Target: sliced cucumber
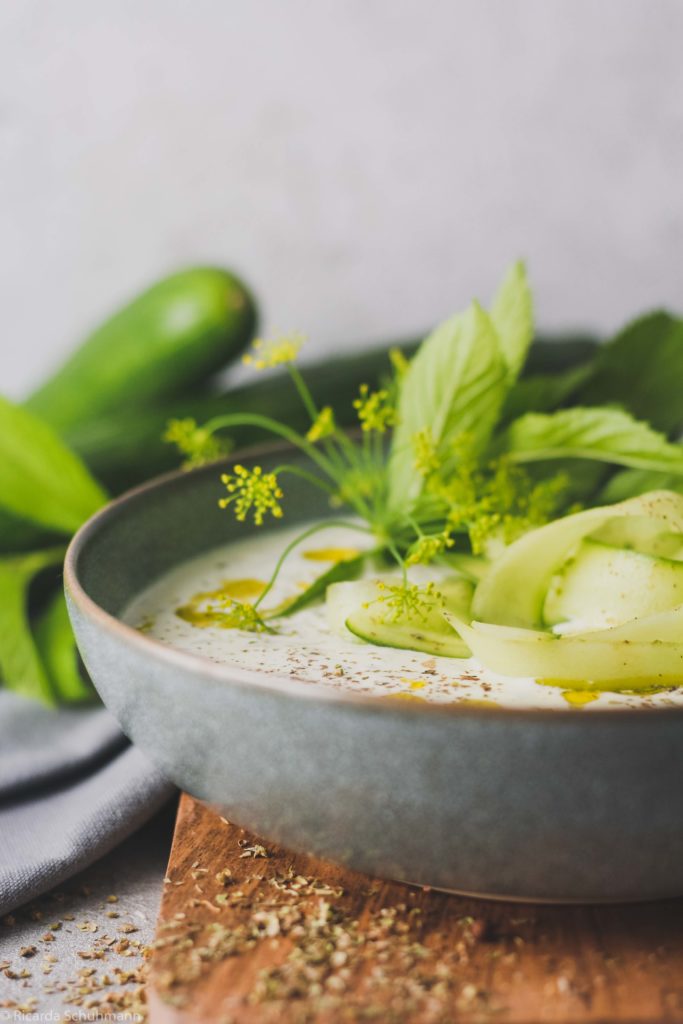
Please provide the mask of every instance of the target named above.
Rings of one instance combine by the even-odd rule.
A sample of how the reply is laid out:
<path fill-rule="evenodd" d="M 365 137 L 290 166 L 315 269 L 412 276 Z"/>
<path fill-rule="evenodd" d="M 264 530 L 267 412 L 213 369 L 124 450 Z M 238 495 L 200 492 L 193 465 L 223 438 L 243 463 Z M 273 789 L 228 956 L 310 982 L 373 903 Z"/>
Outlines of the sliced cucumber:
<path fill-rule="evenodd" d="M 379 584 L 388 581 L 371 580 L 337 584 L 328 589 L 328 618 L 335 629 L 343 622 L 347 631 L 362 640 L 375 645 L 414 650 L 433 655 L 461 658 L 470 657 L 469 648 L 444 618 L 440 608 L 469 608 L 473 587 L 471 582 L 460 578 L 436 584 L 442 600 L 420 612 L 413 612 L 396 618 L 394 610 L 382 599 L 387 593 Z M 400 578 L 391 578 L 390 583 L 400 585 Z"/>
<path fill-rule="evenodd" d="M 558 519 L 525 534 L 509 546 L 491 567 L 477 587 L 472 603 L 472 620 L 537 630 L 543 623 L 543 610 L 548 588 L 553 576 L 561 572 L 564 564 L 584 538 L 594 534 L 614 518 L 648 518 L 659 525 L 662 531 L 683 533 L 683 495 L 658 490 L 614 506 L 593 508 Z"/>
<path fill-rule="evenodd" d="M 564 681 L 573 688 L 586 684 L 591 688 L 615 691 L 679 685 L 683 677 L 683 562 L 654 555 L 653 551 L 676 550 L 672 534 L 683 536 L 683 495 L 658 490 L 616 505 L 576 513 L 535 529 L 514 542 L 492 566 L 476 589 L 469 614 L 443 612 L 484 666 L 503 675 L 520 676 L 555 682 Z M 604 543 L 606 537 L 626 544 L 626 550 Z M 612 521 L 618 519 L 631 520 L 623 529 Z M 554 632 L 539 629 L 545 624 L 555 622 Z"/>
<path fill-rule="evenodd" d="M 400 583 L 400 577 L 385 576 L 372 579 L 365 579 L 340 582 L 329 585 L 326 592 L 326 614 L 329 627 L 336 633 L 349 639 L 349 632 L 346 627 L 346 619 L 366 603 L 376 601 L 380 593 L 378 586 L 380 579 L 384 582 L 391 583 Z"/>
<path fill-rule="evenodd" d="M 349 618 L 346 623 L 348 630 L 361 640 L 379 646 L 413 650 L 431 655 L 455 658 L 470 658 L 470 650 L 460 637 L 440 615 L 441 622 L 432 627 L 432 620 L 411 625 L 405 621 L 389 622 L 383 621 L 365 612 L 359 612 Z"/>
<path fill-rule="evenodd" d="M 550 681 L 555 685 L 564 680 L 570 689 L 588 688 L 614 691 L 650 689 L 654 686 L 678 686 L 683 676 L 683 645 L 679 643 L 643 641 L 618 634 L 616 630 L 599 630 L 572 636 L 556 636 L 551 633 L 506 626 L 466 622 L 454 616 L 454 626 L 462 632 L 476 658 L 489 669 L 506 676 L 529 677 Z"/>
<path fill-rule="evenodd" d="M 594 540 L 583 540 L 575 554 L 552 579 L 543 608 L 543 618 L 546 625 L 556 626 L 561 623 L 577 623 L 582 630 L 607 628 L 643 616 L 665 611 L 683 603 L 683 563 L 630 550 L 617 548 Z"/>
<path fill-rule="evenodd" d="M 677 560 L 683 560 L 683 541 L 680 533 L 663 529 L 661 521 L 653 521 L 645 517 L 636 516 L 632 517 L 614 518 L 588 538 L 613 547 L 626 549 L 655 557 Z"/>
<path fill-rule="evenodd" d="M 476 584 L 484 577 L 490 566 L 490 561 L 482 556 L 476 555 L 465 552 L 449 552 L 442 556 L 443 562 L 471 581 Z"/>

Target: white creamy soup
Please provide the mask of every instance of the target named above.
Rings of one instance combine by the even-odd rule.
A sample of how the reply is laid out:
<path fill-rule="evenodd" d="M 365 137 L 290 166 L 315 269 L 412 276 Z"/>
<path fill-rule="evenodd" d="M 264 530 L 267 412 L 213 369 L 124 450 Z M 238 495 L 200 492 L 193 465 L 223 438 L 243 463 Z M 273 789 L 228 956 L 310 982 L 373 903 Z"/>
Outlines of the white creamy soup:
<path fill-rule="evenodd" d="M 571 688 L 570 684 L 499 676 L 472 659 L 447 658 L 366 644 L 350 635 L 341 637 L 328 626 L 324 601 L 320 601 L 290 616 L 270 621 L 274 633 L 250 632 L 217 624 L 202 612 L 212 594 L 253 602 L 260 594 L 286 544 L 302 532 L 301 524 L 290 530 L 268 531 L 215 549 L 185 563 L 151 584 L 126 609 L 124 621 L 156 640 L 224 666 L 236 666 L 274 677 L 289 677 L 308 684 L 391 699 L 468 704 L 485 707 L 557 709 L 634 708 L 683 705 L 683 686 L 642 694 L 602 692 Z M 368 543 L 362 534 L 349 529 L 331 528 L 304 541 L 287 559 L 272 591 L 263 602 L 269 608 L 293 596 L 341 559 L 347 558 Z M 417 581 L 435 577 L 435 571 L 419 567 L 412 578 Z"/>

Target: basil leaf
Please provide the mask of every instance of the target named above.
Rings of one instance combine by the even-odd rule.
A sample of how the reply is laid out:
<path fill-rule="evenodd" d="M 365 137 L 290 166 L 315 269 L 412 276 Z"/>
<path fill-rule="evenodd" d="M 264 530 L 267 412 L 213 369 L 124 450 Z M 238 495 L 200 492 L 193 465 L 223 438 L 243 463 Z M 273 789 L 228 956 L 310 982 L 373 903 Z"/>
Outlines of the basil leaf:
<path fill-rule="evenodd" d="M 366 552 L 355 557 L 337 562 L 333 566 L 318 577 L 303 591 L 292 599 L 286 600 L 273 609 L 263 611 L 263 618 L 267 620 L 276 616 L 285 617 L 297 612 L 318 598 L 324 596 L 328 586 L 334 583 L 356 579 L 361 575 L 364 563 L 370 552 Z"/>
<path fill-rule="evenodd" d="M 613 472 L 613 467 L 604 462 L 582 458 L 561 458 L 555 457 L 545 462 L 526 463 L 525 469 L 531 481 L 538 482 L 557 475 L 564 477 L 567 486 L 562 492 L 562 498 L 557 510 L 557 516 L 567 514 L 574 503 L 587 506 L 596 503 L 595 496 Z"/>
<path fill-rule="evenodd" d="M 683 476 L 653 471 L 634 469 L 626 469 L 614 474 L 600 492 L 596 500 L 596 504 L 608 504 L 620 502 L 646 493 L 652 490 L 670 490 L 683 494 Z"/>
<path fill-rule="evenodd" d="M 80 661 L 63 591 L 60 589 L 53 597 L 36 623 L 34 633 L 36 646 L 49 681 L 53 690 L 61 701 L 70 703 L 93 698 L 93 689 L 81 673 Z"/>
<path fill-rule="evenodd" d="M 683 446 L 669 442 L 664 435 L 653 430 L 648 424 L 638 421 L 622 410 L 611 408 L 583 408 L 577 407 L 559 411 L 553 414 L 528 414 L 513 422 L 495 445 L 497 453 L 507 453 L 514 462 L 528 462 L 559 458 L 590 459 L 634 468 L 666 472 L 683 476 Z"/>
<path fill-rule="evenodd" d="M 0 397 L 0 505 L 16 516 L 63 533 L 72 533 L 106 501 L 106 495 L 77 456 L 71 452 L 49 426 L 23 409 Z"/>
<path fill-rule="evenodd" d="M 592 371 L 591 365 L 583 365 L 553 374 L 540 374 L 523 378 L 516 382 L 508 394 L 503 408 L 502 419 L 506 422 L 529 412 L 551 412 L 566 402 L 589 377 Z"/>
<path fill-rule="evenodd" d="M 673 436 L 683 429 L 683 404 L 680 397 L 683 392 L 683 321 L 662 310 L 647 315 L 628 325 L 612 340 L 599 349 L 592 378 L 578 396 L 582 404 L 591 405 L 618 403 L 638 418 L 648 421 L 655 428 Z"/>
<path fill-rule="evenodd" d="M 497 334 L 490 318 L 476 302 L 468 310 L 445 321 L 425 339 L 403 377 L 398 404 L 398 423 L 393 436 L 388 467 L 388 509 L 394 513 L 408 510 L 419 495 L 423 481 L 415 468 L 414 437 L 422 430 L 428 430 L 437 449 L 464 432 L 470 435 L 475 448 L 485 446 L 497 421 L 507 388 L 508 367 L 502 355 Z"/>
<path fill-rule="evenodd" d="M 491 319 L 498 334 L 501 349 L 509 370 L 511 379 L 515 380 L 523 367 L 533 336 L 533 305 L 524 264 L 518 260 L 508 271 L 494 299 L 491 311 Z"/>
<path fill-rule="evenodd" d="M 0 556 L 34 550 L 44 546 L 58 544 L 62 539 L 62 534 L 58 531 L 50 531 L 26 520 L 15 516 L 0 506 Z"/>
<path fill-rule="evenodd" d="M 61 547 L 0 559 L 0 676 L 10 688 L 23 695 L 54 704 L 54 695 L 30 630 L 27 611 L 28 589 L 32 579 L 39 572 L 49 566 L 61 562 L 65 550 Z"/>

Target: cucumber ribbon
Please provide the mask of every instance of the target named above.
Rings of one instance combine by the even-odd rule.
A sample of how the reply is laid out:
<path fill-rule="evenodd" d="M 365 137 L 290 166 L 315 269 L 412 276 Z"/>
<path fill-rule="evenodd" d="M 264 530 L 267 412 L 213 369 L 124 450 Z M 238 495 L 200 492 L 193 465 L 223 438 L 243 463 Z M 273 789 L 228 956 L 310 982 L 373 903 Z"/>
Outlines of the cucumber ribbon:
<path fill-rule="evenodd" d="M 603 690 L 639 690 L 683 682 L 683 496 L 667 491 L 654 491 L 622 503 L 575 513 L 529 532 L 509 546 L 493 564 L 475 590 L 470 608 L 444 608 L 444 617 L 486 667 L 503 675 L 531 677 Z"/>

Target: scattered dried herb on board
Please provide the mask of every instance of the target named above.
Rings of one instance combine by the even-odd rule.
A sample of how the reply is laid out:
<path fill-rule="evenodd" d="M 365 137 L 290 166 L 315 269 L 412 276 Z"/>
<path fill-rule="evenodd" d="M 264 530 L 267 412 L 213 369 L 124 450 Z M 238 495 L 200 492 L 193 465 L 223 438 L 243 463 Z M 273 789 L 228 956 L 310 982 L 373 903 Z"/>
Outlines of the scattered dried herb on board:
<path fill-rule="evenodd" d="M 255 974 L 248 990 L 235 997 L 235 1021 L 251 1007 L 255 1019 L 274 1020 L 287 1009 L 291 1020 L 312 1021 L 318 1019 L 402 1021 L 417 1019 L 432 1024 L 450 1022 L 457 1007 L 473 1010 L 488 1018 L 498 1007 L 488 994 L 463 978 L 463 970 L 485 930 L 481 922 L 465 915 L 446 936 L 425 925 L 421 909 L 415 903 L 421 893 L 407 888 L 405 901 L 389 906 L 380 905 L 382 884 L 366 880 L 368 902 L 360 917 L 353 897 L 341 888 L 312 875 L 298 873 L 289 855 L 279 850 L 274 854 L 241 830 L 231 829 L 234 849 L 226 848 L 226 859 L 233 864 L 215 871 L 197 862 L 164 882 L 176 888 L 172 906 L 181 908 L 160 925 L 154 948 L 153 985 L 163 1001 L 178 1009 L 194 1007 L 194 989 L 217 965 L 253 954 L 253 960 L 269 963 Z M 249 870 L 243 859 L 246 850 L 251 857 L 270 862 L 261 871 Z"/>
<path fill-rule="evenodd" d="M 509 904 L 477 900 L 385 882 L 265 843 L 267 858 L 240 859 L 244 844 L 263 843 L 186 795 L 182 796 L 156 943 L 150 959 L 150 999 L 159 1019 L 184 1024 L 337 1024 L 498 1024 L 545 1019 L 565 1022 L 636 1021 L 657 1024 L 662 1020 L 683 1021 L 683 931 L 680 900 L 630 906 L 572 907 Z M 191 873 L 206 868 L 196 880 Z"/>

